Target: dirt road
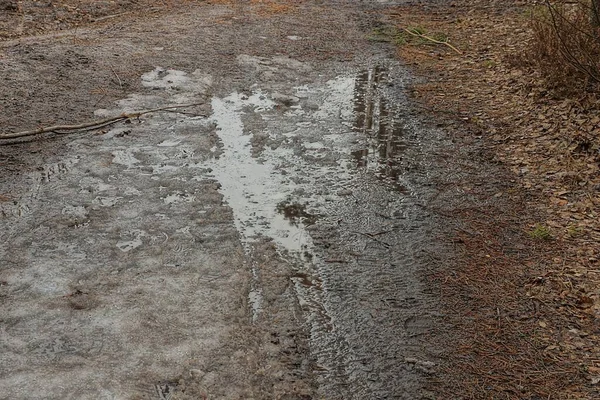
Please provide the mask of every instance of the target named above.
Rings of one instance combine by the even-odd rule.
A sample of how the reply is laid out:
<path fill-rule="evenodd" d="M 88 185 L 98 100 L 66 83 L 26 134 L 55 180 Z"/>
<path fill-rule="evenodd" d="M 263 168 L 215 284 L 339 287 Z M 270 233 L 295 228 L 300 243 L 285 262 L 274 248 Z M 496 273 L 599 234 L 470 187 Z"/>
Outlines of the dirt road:
<path fill-rule="evenodd" d="M 406 101 L 404 89 L 409 77 L 387 45 L 368 40 L 371 31 L 378 26 L 386 2 L 281 2 L 199 4 L 146 18 L 120 18 L 102 26 L 0 42 L 0 64 L 2 133 L 82 122 L 180 104 L 194 105 L 151 113 L 93 131 L 55 136 L 0 148 L 1 351 L 0 374 L 2 398 L 89 399 L 408 399 L 431 398 L 423 384 L 435 371 L 438 352 L 444 349 L 430 333 L 440 323 L 436 297 L 423 285 L 422 274 L 452 256 L 436 239 L 445 223 L 424 206 L 435 193 L 434 178 L 449 172 L 436 155 L 449 142 L 442 132 L 426 127 Z"/>

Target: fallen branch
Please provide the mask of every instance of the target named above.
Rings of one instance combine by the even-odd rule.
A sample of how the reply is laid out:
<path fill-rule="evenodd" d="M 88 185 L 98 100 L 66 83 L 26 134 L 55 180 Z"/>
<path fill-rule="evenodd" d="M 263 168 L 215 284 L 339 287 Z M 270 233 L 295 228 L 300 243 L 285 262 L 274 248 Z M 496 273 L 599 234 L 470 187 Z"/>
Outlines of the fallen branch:
<path fill-rule="evenodd" d="M 59 134 L 66 134 L 84 131 L 94 130 L 126 120 L 137 118 L 143 115 L 156 112 L 173 110 L 174 109 L 195 106 L 204 104 L 203 101 L 202 103 L 198 103 L 175 105 L 128 113 L 124 113 L 118 116 L 107 118 L 102 120 L 72 125 L 58 125 L 40 128 L 33 130 L 4 134 L 0 134 L 0 140 L 20 138 L 52 132 Z"/>
<path fill-rule="evenodd" d="M 449 43 L 445 41 L 440 41 L 432 38 L 423 34 L 413 32 L 407 28 L 403 28 L 403 30 L 410 34 L 410 35 L 424 39 L 425 39 L 434 43 L 445 45 L 452 49 L 453 50 L 460 55 L 464 54 L 463 53 L 455 47 Z"/>
<path fill-rule="evenodd" d="M 110 19 L 115 18 L 128 14 L 132 13 L 130 12 L 121 12 L 123 13 L 118 13 L 116 14 L 99 17 L 91 20 L 93 23 L 99 22 Z"/>
<path fill-rule="evenodd" d="M 119 76 L 116 72 L 112 66 L 111 64 L 110 67 L 113 73 L 117 79 L 118 82 L 121 89 L 123 88 L 123 84 Z"/>
<path fill-rule="evenodd" d="M 358 231 L 350 231 L 353 233 L 365 236 L 366 237 L 383 245 L 384 247 L 389 248 L 392 246 L 388 243 L 376 238 L 374 234 L 366 233 Z"/>

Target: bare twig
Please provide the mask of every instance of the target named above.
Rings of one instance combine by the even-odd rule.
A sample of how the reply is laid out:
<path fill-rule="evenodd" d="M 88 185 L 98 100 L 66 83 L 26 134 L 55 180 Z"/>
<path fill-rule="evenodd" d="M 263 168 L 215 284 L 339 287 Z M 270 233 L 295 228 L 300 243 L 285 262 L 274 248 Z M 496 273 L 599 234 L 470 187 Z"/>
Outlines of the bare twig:
<path fill-rule="evenodd" d="M 356 231 L 352 231 L 353 233 L 365 236 L 366 237 L 383 245 L 384 247 L 389 248 L 392 246 L 388 243 L 381 240 L 377 238 L 373 234 Z"/>
<path fill-rule="evenodd" d="M 409 29 L 403 28 L 403 30 L 410 34 L 410 35 L 424 39 L 425 39 L 434 43 L 445 45 L 454 50 L 457 54 L 462 55 L 463 53 L 455 47 L 446 41 L 440 41 L 430 37 L 423 34 L 413 32 Z"/>
<path fill-rule="evenodd" d="M 597 73 L 598 71 L 593 60 L 590 65 L 586 65 L 580 60 L 567 43 L 566 39 L 563 34 L 564 29 L 560 28 L 559 21 L 566 23 L 575 29 L 576 31 L 583 32 L 582 30 L 577 27 L 557 9 L 552 4 L 549 0 L 544 1 L 551 17 L 551 24 L 560 44 L 559 51 L 563 57 L 572 67 L 588 76 L 593 82 L 600 82 L 600 77 Z M 585 34 L 589 36 L 586 32 Z"/>
<path fill-rule="evenodd" d="M 118 116 L 108 118 L 101 120 L 71 125 L 60 125 L 38 128 L 39 129 L 4 134 L 0 134 L 0 140 L 20 138 L 37 135 L 45 133 L 52 132 L 59 134 L 65 134 L 83 131 L 95 130 L 115 123 L 130 119 L 137 118 L 143 115 L 156 112 L 172 110 L 174 109 L 195 106 L 205 104 L 202 102 L 196 103 L 176 105 L 157 108 L 146 110 L 124 113 Z"/>
<path fill-rule="evenodd" d="M 91 22 L 99 22 L 110 19 L 115 18 L 128 14 L 132 13 L 130 12 L 124 12 L 120 13 L 111 15 L 104 16 L 93 19 L 92 20 Z"/>
<path fill-rule="evenodd" d="M 114 69 L 112 65 L 110 65 L 110 67 L 113 73 L 117 79 L 120 87 L 121 89 L 123 88 L 123 84 L 119 76 Z"/>

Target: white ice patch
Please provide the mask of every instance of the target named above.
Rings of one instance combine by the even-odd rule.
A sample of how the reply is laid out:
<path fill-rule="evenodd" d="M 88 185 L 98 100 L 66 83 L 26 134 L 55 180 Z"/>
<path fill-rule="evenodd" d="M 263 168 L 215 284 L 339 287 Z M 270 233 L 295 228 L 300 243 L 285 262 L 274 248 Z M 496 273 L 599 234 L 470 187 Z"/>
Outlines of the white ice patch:
<path fill-rule="evenodd" d="M 128 134 L 131 130 L 131 128 L 129 127 L 117 127 L 111 129 L 101 137 L 104 139 L 110 139 Z"/>
<path fill-rule="evenodd" d="M 138 196 L 142 194 L 142 192 L 137 189 L 133 187 L 127 187 L 124 192 L 125 195 L 132 196 Z"/>
<path fill-rule="evenodd" d="M 182 104 L 197 101 L 196 94 L 204 93 L 212 86 L 213 80 L 210 75 L 206 75 L 200 70 L 196 70 L 190 74 L 180 71 L 169 69 L 165 69 L 157 67 L 152 71 L 142 75 L 142 85 L 151 88 L 172 91 L 171 101 L 175 104 Z M 160 102 L 155 102 L 155 104 L 160 104 Z"/>
<path fill-rule="evenodd" d="M 88 216 L 88 212 L 84 206 L 77 206 L 67 205 L 61 210 L 62 214 L 66 215 L 70 215 L 81 218 L 84 218 Z"/>
<path fill-rule="evenodd" d="M 195 201 L 196 197 L 190 194 L 177 192 L 178 193 L 174 193 L 170 194 L 163 198 L 164 203 L 167 204 L 173 204 L 180 203 L 191 202 Z"/>
<path fill-rule="evenodd" d="M 181 142 L 181 140 L 171 139 L 173 140 L 166 140 L 162 142 L 157 145 L 159 147 L 171 147 L 179 145 Z"/>
<path fill-rule="evenodd" d="M 136 159 L 131 150 L 117 150 L 112 153 L 113 157 L 113 163 L 120 164 L 125 166 L 130 169 L 140 162 L 138 159 Z"/>
<path fill-rule="evenodd" d="M 152 165 L 152 170 L 154 174 L 161 174 L 169 172 L 173 172 L 179 170 L 180 168 L 176 166 L 172 165 Z"/>
<path fill-rule="evenodd" d="M 353 105 L 352 101 L 347 101 L 353 98 L 355 87 L 355 78 L 352 76 L 341 76 L 328 82 L 327 81 L 328 95 L 320 108 L 314 115 L 314 117 L 322 120 L 327 118 L 336 117 L 344 123 L 346 121 L 351 121 L 354 114 Z"/>
<path fill-rule="evenodd" d="M 116 246 L 123 252 L 128 252 L 142 245 L 143 244 L 142 240 L 139 237 L 135 239 L 130 241 L 122 241 L 118 242 Z"/>
<path fill-rule="evenodd" d="M 311 150 L 317 150 L 325 148 L 325 146 L 323 143 L 319 142 L 314 142 L 310 143 L 305 143 L 304 146 L 306 149 Z"/>
<path fill-rule="evenodd" d="M 135 237 L 131 240 L 126 240 L 118 241 L 116 245 L 122 252 L 128 252 L 135 249 L 143 244 L 142 237 L 147 235 L 145 231 L 139 230 L 132 230 L 127 234 Z"/>
<path fill-rule="evenodd" d="M 212 119 L 216 124 L 218 134 L 223 144 L 223 153 L 210 164 L 214 175 L 221 185 L 221 191 L 233 211 L 236 225 L 244 240 L 248 242 L 261 235 L 272 238 L 281 248 L 294 252 L 299 252 L 311 245 L 311 240 L 301 223 L 292 226 L 277 210 L 277 205 L 283 201 L 293 192 L 295 185 L 277 172 L 273 164 L 267 159 L 261 162 L 252 157 L 250 140 L 252 135 L 245 135 L 242 119 L 245 107 L 252 107 L 256 113 L 273 107 L 274 103 L 264 94 L 257 92 L 250 96 L 234 93 L 223 99 L 213 98 L 212 102 L 213 114 Z"/>
<path fill-rule="evenodd" d="M 186 73 L 182 71 L 172 70 L 170 69 L 166 70 L 157 66 L 153 71 L 146 73 L 142 75 L 142 85 L 146 87 L 161 89 L 169 89 L 189 86 L 190 79 Z"/>
<path fill-rule="evenodd" d="M 112 185 L 103 183 L 104 182 L 99 182 L 96 188 L 96 190 L 100 192 L 116 190 L 116 187 Z"/>
<path fill-rule="evenodd" d="M 111 207 L 117 204 L 122 197 L 102 196 L 98 196 L 92 200 L 92 204 L 102 207 Z"/>

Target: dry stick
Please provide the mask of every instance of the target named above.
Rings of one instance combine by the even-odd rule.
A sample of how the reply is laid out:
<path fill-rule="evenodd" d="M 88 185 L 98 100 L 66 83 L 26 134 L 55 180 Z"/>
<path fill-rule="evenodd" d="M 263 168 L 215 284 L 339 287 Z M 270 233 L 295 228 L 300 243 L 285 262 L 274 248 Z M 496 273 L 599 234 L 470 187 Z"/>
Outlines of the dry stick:
<path fill-rule="evenodd" d="M 193 117 L 202 117 L 206 118 L 209 116 L 205 114 L 201 114 L 190 112 L 175 110 L 162 110 L 165 112 L 175 113 L 178 114 L 185 115 Z"/>
<path fill-rule="evenodd" d="M 130 117 L 130 114 L 123 114 L 117 117 L 108 118 L 103 120 L 73 125 L 61 125 L 39 128 L 35 130 L 26 131 L 4 134 L 0 135 L 0 140 L 5 139 L 12 139 L 36 135 L 50 132 L 63 131 L 80 131 L 86 129 L 90 130 L 106 126 L 126 119 L 135 117 L 135 115 Z"/>
<path fill-rule="evenodd" d="M 123 88 L 123 84 L 120 78 L 114 69 L 112 65 L 110 65 L 110 67 L 113 73 L 117 79 L 120 87 L 121 89 Z"/>
<path fill-rule="evenodd" d="M 391 246 L 390 244 L 381 240 L 377 238 L 372 234 L 356 231 L 351 231 L 354 233 L 362 235 L 383 245 L 387 248 L 390 248 Z"/>
<path fill-rule="evenodd" d="M 460 55 L 464 54 L 463 53 L 455 47 L 449 43 L 444 41 L 439 41 L 423 34 L 419 34 L 411 31 L 409 29 L 403 28 L 403 30 L 413 36 L 428 40 L 434 43 L 441 44 L 445 45 L 449 47 L 453 50 Z"/>
<path fill-rule="evenodd" d="M 130 13 L 132 12 L 124 12 L 122 13 L 121 13 L 110 15 L 105 16 L 97 18 L 91 20 L 91 22 L 100 22 L 105 20 L 114 18 L 119 17 Z"/>
<path fill-rule="evenodd" d="M 550 2 L 549 0 L 546 0 L 546 4 L 552 20 L 553 28 L 560 42 L 561 46 L 559 49 L 560 52 L 570 65 L 579 71 L 585 74 L 595 82 L 600 82 L 600 76 L 596 75 L 594 70 L 590 69 L 583 65 L 571 51 L 564 38 L 561 34 L 558 25 L 557 16 L 564 20 L 572 26 L 575 26 L 569 19 L 559 13 Z M 578 27 L 574 29 L 580 30 Z"/>
<path fill-rule="evenodd" d="M 83 130 L 91 130 L 96 129 L 125 120 L 134 118 L 138 118 L 143 115 L 155 112 L 170 110 L 180 108 L 195 106 L 205 104 L 202 102 L 200 103 L 186 104 L 162 107 L 158 108 L 128 113 L 124 113 L 119 116 L 91 122 L 73 125 L 59 125 L 41 128 L 34 130 L 25 131 L 5 134 L 0 134 L 0 140 L 7 139 L 11 139 L 24 137 L 46 133 L 53 132 L 60 134 L 65 134 Z"/>

